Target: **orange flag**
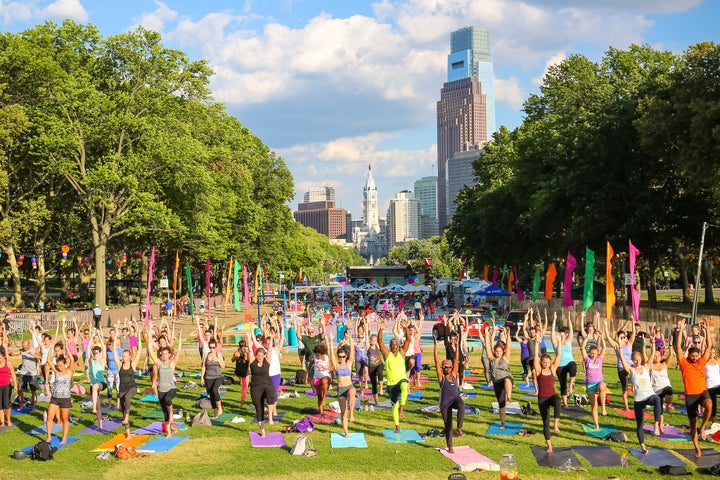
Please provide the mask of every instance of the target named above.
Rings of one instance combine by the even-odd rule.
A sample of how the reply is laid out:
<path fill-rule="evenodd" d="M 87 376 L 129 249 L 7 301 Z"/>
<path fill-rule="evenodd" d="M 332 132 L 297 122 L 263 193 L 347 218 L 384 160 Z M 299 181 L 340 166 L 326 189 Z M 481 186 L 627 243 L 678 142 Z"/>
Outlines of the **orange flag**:
<path fill-rule="evenodd" d="M 488 282 L 489 280 L 489 268 L 487 264 L 485 264 L 484 267 L 484 281 Z"/>
<path fill-rule="evenodd" d="M 614 255 L 614 251 L 610 243 L 607 241 L 606 268 L 606 318 L 613 318 L 613 308 L 616 302 L 615 289 L 612 274 L 612 259 Z"/>
<path fill-rule="evenodd" d="M 508 280 L 508 284 L 507 291 L 511 293 L 513 292 L 513 289 L 512 288 L 514 280 L 515 280 L 513 271 L 511 270 L 509 273 Z"/>
<path fill-rule="evenodd" d="M 545 296 L 546 300 L 551 300 L 553 296 L 553 287 L 555 279 L 557 275 L 557 271 L 555 265 L 551 262 L 546 273 Z"/>

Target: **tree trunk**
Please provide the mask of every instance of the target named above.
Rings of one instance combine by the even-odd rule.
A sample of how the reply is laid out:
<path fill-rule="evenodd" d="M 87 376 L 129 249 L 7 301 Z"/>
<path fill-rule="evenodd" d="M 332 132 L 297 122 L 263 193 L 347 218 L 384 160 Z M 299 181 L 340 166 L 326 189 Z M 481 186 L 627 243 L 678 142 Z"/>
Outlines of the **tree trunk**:
<path fill-rule="evenodd" d="M 95 256 L 96 278 L 95 303 L 102 308 L 107 307 L 106 277 L 107 279 L 106 266 L 106 261 L 107 243 L 109 239 L 110 231 L 110 225 L 107 221 L 100 223 L 97 217 L 91 213 L 90 220 L 92 228 L 92 237 Z"/>
<path fill-rule="evenodd" d="M 79 294 L 81 298 L 88 301 L 90 297 L 89 288 L 91 269 L 91 263 L 86 263 L 81 259 L 81 263 L 78 267 L 79 285 Z"/>
<path fill-rule="evenodd" d="M 703 276 L 703 282 L 705 291 L 705 295 L 704 306 L 712 306 L 716 303 L 714 302 L 713 289 L 713 266 L 712 261 L 708 259 L 707 261 L 703 262 L 702 274 Z"/>
<path fill-rule="evenodd" d="M 689 303 L 691 302 L 689 286 L 688 277 L 688 263 L 684 257 L 679 259 L 679 265 L 680 277 L 682 292 L 682 298 L 683 303 Z"/>
<path fill-rule="evenodd" d="M 47 273 L 45 267 L 45 260 L 44 250 L 45 238 L 41 238 L 35 240 L 35 249 L 37 257 L 37 273 L 36 278 L 34 281 L 37 287 L 37 294 L 35 300 L 36 305 L 40 301 L 46 303 L 47 299 L 46 290 L 46 283 Z"/>
<path fill-rule="evenodd" d="M 19 270 L 19 268 L 15 254 L 14 246 L 11 244 L 4 248 L 4 251 L 7 256 L 10 269 L 13 286 L 12 305 L 15 307 L 19 307 L 23 306 L 21 280 Z"/>
<path fill-rule="evenodd" d="M 647 284 L 648 299 L 650 308 L 657 309 L 657 288 L 656 277 L 657 267 L 658 261 L 650 261 L 649 266 L 650 271 Z"/>
<path fill-rule="evenodd" d="M 61 292 L 60 291 L 62 300 L 67 300 L 69 297 L 68 293 L 68 289 L 70 284 L 70 272 L 69 267 L 61 266 L 59 270 L 59 280 Z"/>

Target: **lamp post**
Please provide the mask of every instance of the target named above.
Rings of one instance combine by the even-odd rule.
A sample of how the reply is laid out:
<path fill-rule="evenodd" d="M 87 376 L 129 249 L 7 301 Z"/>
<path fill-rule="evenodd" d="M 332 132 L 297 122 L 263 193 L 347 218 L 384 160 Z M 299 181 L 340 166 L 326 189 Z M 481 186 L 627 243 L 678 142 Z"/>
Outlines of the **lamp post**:
<path fill-rule="evenodd" d="M 700 249 L 699 250 L 698 261 L 695 280 L 695 286 L 692 310 L 691 319 L 692 324 L 697 324 L 697 309 L 699 297 L 700 283 L 700 279 L 702 263 L 702 259 L 704 247 L 705 235 L 706 230 L 709 225 L 707 222 L 703 222 L 701 237 Z"/>

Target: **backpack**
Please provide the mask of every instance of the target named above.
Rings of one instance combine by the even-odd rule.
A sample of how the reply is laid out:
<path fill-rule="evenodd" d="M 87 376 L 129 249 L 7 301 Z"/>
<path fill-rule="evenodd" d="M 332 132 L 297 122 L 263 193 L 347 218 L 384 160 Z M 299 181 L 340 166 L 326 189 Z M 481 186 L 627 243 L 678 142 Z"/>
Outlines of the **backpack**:
<path fill-rule="evenodd" d="M 32 460 L 45 461 L 52 460 L 54 454 L 57 450 L 57 447 L 51 447 L 47 441 L 43 440 L 33 446 L 31 456 Z"/>
<path fill-rule="evenodd" d="M 585 394 L 575 394 L 574 398 L 576 406 L 581 406 L 579 407 L 585 406 L 589 406 L 590 404 L 588 396 Z"/>
<path fill-rule="evenodd" d="M 203 410 L 194 416 L 191 424 L 193 427 L 200 426 L 212 426 L 212 423 L 207 411 Z"/>
<path fill-rule="evenodd" d="M 309 417 L 305 417 L 298 421 L 295 425 L 295 430 L 300 433 L 308 433 L 313 431 L 315 426 L 313 420 Z"/>
<path fill-rule="evenodd" d="M 625 442 L 629 441 L 627 436 L 624 432 L 620 431 L 614 431 L 608 435 L 603 439 L 606 440 L 610 440 L 616 442 Z"/>
<path fill-rule="evenodd" d="M 296 382 L 296 378 L 293 376 L 291 376 L 286 379 L 283 379 L 282 385 L 292 386 L 295 386 Z"/>
<path fill-rule="evenodd" d="M 123 444 L 117 444 L 115 450 L 115 457 L 122 460 L 127 459 L 134 458 L 137 456 L 137 452 L 135 448 L 131 446 Z"/>
<path fill-rule="evenodd" d="M 208 397 L 203 397 L 196 401 L 194 407 L 199 409 L 208 410 L 212 409 L 212 403 Z"/>
<path fill-rule="evenodd" d="M 522 415 L 529 416 L 534 416 L 538 413 L 534 410 L 529 402 L 527 402 L 526 405 L 521 408 L 521 411 Z"/>
<path fill-rule="evenodd" d="M 314 456 L 317 454 L 317 450 L 313 445 L 311 440 L 308 436 L 304 435 L 298 435 L 295 440 L 291 449 L 291 454 L 298 456 Z"/>
<path fill-rule="evenodd" d="M 306 384 L 307 372 L 301 369 L 296 371 L 295 380 L 295 385 L 302 385 Z"/>

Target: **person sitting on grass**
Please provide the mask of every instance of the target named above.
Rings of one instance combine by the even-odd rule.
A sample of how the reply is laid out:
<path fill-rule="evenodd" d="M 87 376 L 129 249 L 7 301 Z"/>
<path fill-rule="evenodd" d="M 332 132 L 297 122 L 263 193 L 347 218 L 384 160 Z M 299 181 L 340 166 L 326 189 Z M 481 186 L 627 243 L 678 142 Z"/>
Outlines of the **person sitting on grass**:
<path fill-rule="evenodd" d="M 438 345 L 437 338 L 433 336 L 433 354 L 436 372 L 440 386 L 440 392 L 439 407 L 444 423 L 444 433 L 448 453 L 454 454 L 453 442 L 452 415 L 453 408 L 457 410 L 457 428 L 456 432 L 457 436 L 464 436 L 463 429 L 465 410 L 465 405 L 460 393 L 458 377 L 458 372 L 459 364 L 457 355 L 452 361 L 445 359 L 440 363 L 438 352 Z"/>
<path fill-rule="evenodd" d="M 117 348 L 113 349 L 113 353 L 116 363 L 119 367 L 119 388 L 118 399 L 123 417 L 121 424 L 124 426 L 126 439 L 130 439 L 130 425 L 129 420 L 131 400 L 137 394 L 137 385 L 135 379 L 135 373 L 140 362 L 142 342 L 138 337 L 138 347 L 135 351 L 134 356 L 132 351 L 128 349 L 123 350 L 119 358 L 117 354 Z"/>
<path fill-rule="evenodd" d="M 602 407 L 602 415 L 606 417 L 607 413 L 606 401 L 607 395 L 607 383 L 605 382 L 602 369 L 604 357 L 606 352 L 606 344 L 603 337 L 598 338 L 598 344 L 587 348 L 587 344 L 590 340 L 591 336 L 586 336 L 580 349 L 582 354 L 584 367 L 586 374 L 586 390 L 591 408 L 591 413 L 596 431 L 600 429 L 598 412 L 600 404 Z"/>
<path fill-rule="evenodd" d="M 156 354 L 156 346 L 153 340 L 148 343 L 147 353 L 152 359 L 157 366 L 158 371 L 157 376 L 157 382 L 158 398 L 163 414 L 162 433 L 166 433 L 165 438 L 171 438 L 174 425 L 174 415 L 172 402 L 177 393 L 175 378 L 175 368 L 179 360 L 182 344 L 182 334 L 179 332 L 177 349 L 173 355 L 170 346 L 160 347 Z M 149 334 L 148 338 L 153 338 Z"/>
<path fill-rule="evenodd" d="M 392 338 L 389 344 L 390 348 L 388 349 L 382 340 L 379 340 L 379 347 L 384 359 L 385 367 L 386 386 L 392 405 L 392 414 L 396 433 L 400 433 L 400 420 L 404 415 L 404 407 L 407 400 L 409 390 L 405 367 L 405 355 L 409 345 L 410 335 L 408 329 L 407 321 L 401 321 L 400 325 L 404 332 L 404 341 L 401 347 L 396 338 Z M 385 327 L 385 321 L 381 320 L 378 326 L 378 339 L 382 339 L 383 332 Z"/>
<path fill-rule="evenodd" d="M 46 441 L 50 444 L 52 437 L 53 420 L 58 416 L 62 426 L 62 437 L 60 443 L 63 445 L 67 443 L 67 439 L 69 427 L 69 414 L 72 403 L 71 398 L 71 389 L 74 372 L 74 363 L 73 358 L 65 348 L 63 353 L 56 358 L 54 362 L 50 361 L 46 364 L 48 369 L 53 372 L 54 380 L 51 386 L 51 399 L 48 407 L 46 423 L 47 434 Z"/>
<path fill-rule="evenodd" d="M 662 403 L 659 396 L 653 392 L 647 360 L 643 351 L 635 351 L 632 353 L 633 365 L 629 365 L 626 361 L 623 355 L 618 353 L 624 368 L 628 374 L 633 386 L 634 398 L 634 414 L 636 422 L 636 433 L 643 454 L 647 454 L 648 450 L 645 443 L 644 432 L 644 420 L 645 408 L 652 405 L 654 416 L 654 434 L 656 437 L 663 433 L 663 414 Z M 651 356 L 654 356 L 655 347 L 652 343 L 651 352 Z"/>
<path fill-rule="evenodd" d="M 549 419 L 550 408 L 553 407 L 554 421 L 554 433 L 560 433 L 559 424 L 561 409 L 561 399 L 555 388 L 555 382 L 560 359 L 560 355 L 557 351 L 555 357 L 551 362 L 550 356 L 546 354 L 540 356 L 540 339 L 536 338 L 532 340 L 535 344 L 533 350 L 534 354 L 532 371 L 534 384 L 538 392 L 538 405 L 543 425 L 543 432 L 547 447 L 547 453 L 552 455 L 553 451 L 550 434 Z"/>
<path fill-rule="evenodd" d="M 506 334 L 505 328 L 496 326 L 485 328 L 485 346 L 488 358 L 490 359 L 489 370 L 490 378 L 498 404 L 500 421 L 502 430 L 506 427 L 506 405 L 511 402 L 512 391 L 513 387 L 513 378 L 509 366 L 511 351 L 509 332 Z M 499 333 L 499 338 L 497 343 L 493 346 L 491 346 L 496 333 Z"/>

